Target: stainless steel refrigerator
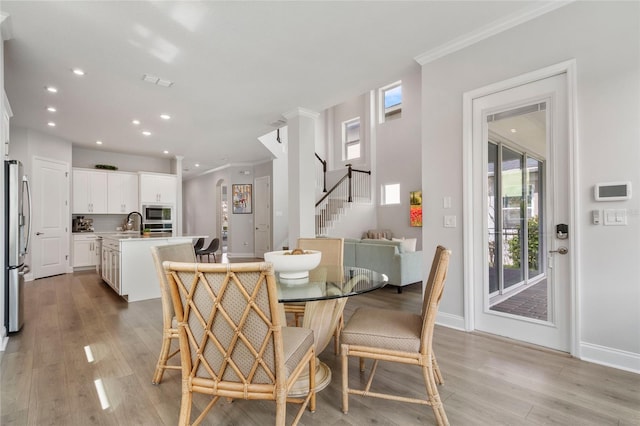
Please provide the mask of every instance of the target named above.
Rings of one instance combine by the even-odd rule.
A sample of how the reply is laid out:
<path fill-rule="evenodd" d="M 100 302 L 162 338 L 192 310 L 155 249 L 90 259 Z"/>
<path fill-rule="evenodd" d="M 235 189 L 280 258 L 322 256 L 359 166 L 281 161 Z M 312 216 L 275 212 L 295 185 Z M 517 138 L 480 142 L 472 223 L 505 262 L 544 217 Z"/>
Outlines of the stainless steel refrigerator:
<path fill-rule="evenodd" d="M 25 263 L 25 257 L 28 252 L 29 246 L 31 200 L 28 179 L 24 174 L 22 164 L 15 160 L 6 160 L 5 165 L 5 240 L 5 315 L 4 322 L 8 332 L 15 332 L 20 330 L 24 321 L 24 297 L 23 293 L 24 281 L 24 274 L 30 270 Z"/>

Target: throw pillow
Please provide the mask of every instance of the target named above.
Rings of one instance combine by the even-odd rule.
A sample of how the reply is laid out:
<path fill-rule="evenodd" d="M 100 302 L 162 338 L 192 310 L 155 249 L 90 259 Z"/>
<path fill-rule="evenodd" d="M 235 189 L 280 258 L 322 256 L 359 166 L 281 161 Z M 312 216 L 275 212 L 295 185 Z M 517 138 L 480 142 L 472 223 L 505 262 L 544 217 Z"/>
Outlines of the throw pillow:
<path fill-rule="evenodd" d="M 416 248 L 417 238 L 409 238 L 407 239 L 403 237 L 402 239 L 394 238 L 392 238 L 392 241 L 401 242 L 403 246 L 404 251 L 407 252 L 415 252 Z"/>

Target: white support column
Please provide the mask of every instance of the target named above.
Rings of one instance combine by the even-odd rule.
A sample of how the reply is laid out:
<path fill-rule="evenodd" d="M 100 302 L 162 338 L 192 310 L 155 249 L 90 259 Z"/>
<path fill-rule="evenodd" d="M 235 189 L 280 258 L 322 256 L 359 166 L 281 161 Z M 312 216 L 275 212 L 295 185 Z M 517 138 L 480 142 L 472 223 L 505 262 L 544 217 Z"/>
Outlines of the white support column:
<path fill-rule="evenodd" d="M 315 237 L 315 159 L 314 155 L 315 149 L 316 125 L 319 113 L 299 108 L 283 115 L 287 119 L 288 131 L 288 171 L 289 193 L 288 197 L 289 207 L 289 248 L 294 248 L 299 237 Z"/>
<path fill-rule="evenodd" d="M 176 188 L 177 188 L 176 195 L 175 215 L 176 217 L 174 224 L 175 227 L 173 235 L 176 236 L 183 236 L 183 199 L 182 176 L 183 167 L 182 163 L 184 156 L 175 155 L 175 160 Z"/>

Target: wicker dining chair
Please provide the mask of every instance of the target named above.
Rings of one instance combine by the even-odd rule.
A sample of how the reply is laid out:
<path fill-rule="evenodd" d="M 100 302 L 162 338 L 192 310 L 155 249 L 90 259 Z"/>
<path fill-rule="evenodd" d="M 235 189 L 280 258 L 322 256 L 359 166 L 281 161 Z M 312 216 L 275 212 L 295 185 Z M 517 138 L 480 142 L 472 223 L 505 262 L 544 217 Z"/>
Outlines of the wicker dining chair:
<path fill-rule="evenodd" d="M 298 238 L 297 248 L 305 250 L 316 250 L 322 253 L 321 261 L 318 267 L 327 266 L 338 266 L 342 269 L 344 262 L 344 238 Z M 286 313 L 292 313 L 294 316 L 295 325 L 299 326 L 305 311 L 305 302 L 291 302 L 284 304 L 284 309 Z M 334 348 L 335 354 L 339 354 L 340 333 L 344 324 L 344 318 L 341 316 L 334 333 Z M 329 280 L 334 281 L 342 278 L 342 271 L 340 268 L 338 275 L 324 277 Z M 313 270 L 310 273 L 310 280 L 313 280 Z M 331 270 L 335 274 L 336 270 Z"/>
<path fill-rule="evenodd" d="M 341 358 L 342 374 L 343 413 L 347 413 L 349 394 L 375 397 L 399 401 L 430 405 L 434 412 L 438 425 L 449 425 L 448 420 L 436 385 L 444 383 L 432 347 L 435 319 L 445 283 L 451 251 L 439 245 L 435 253 L 425 291 L 421 315 L 401 311 L 362 307 L 357 309 L 347 323 L 342 332 Z M 373 392 L 370 389 L 379 360 L 420 366 L 425 381 L 427 394 L 427 399 L 413 398 L 385 393 Z M 360 357 L 360 372 L 364 371 L 364 358 L 374 359 L 373 366 L 364 389 L 349 388 L 348 377 L 348 356 Z"/>
<path fill-rule="evenodd" d="M 159 384 L 162 380 L 163 374 L 166 369 L 181 370 L 180 365 L 168 365 L 167 362 L 179 352 L 178 339 L 178 329 L 173 306 L 165 272 L 162 265 L 163 261 L 191 262 L 195 262 L 196 258 L 194 247 L 191 243 L 181 243 L 168 245 L 151 247 L 151 251 L 154 262 L 161 291 L 161 299 L 163 314 L 163 334 L 161 350 L 152 381 L 153 384 Z M 177 349 L 171 352 L 172 342 L 175 338 Z"/>
<path fill-rule="evenodd" d="M 190 425 L 193 393 L 211 394 L 212 398 L 193 424 L 199 424 L 220 399 L 272 400 L 276 402 L 275 425 L 285 425 L 287 401 L 301 405 L 292 424 L 297 424 L 307 406 L 315 412 L 315 366 L 316 360 L 312 330 L 298 327 L 283 327 L 272 264 L 258 263 L 213 264 L 164 262 L 164 265 L 178 322 L 182 371 L 182 399 L 179 420 L 180 425 Z M 309 390 L 305 397 L 297 398 L 287 397 L 295 382 L 306 371 L 309 375 Z"/>

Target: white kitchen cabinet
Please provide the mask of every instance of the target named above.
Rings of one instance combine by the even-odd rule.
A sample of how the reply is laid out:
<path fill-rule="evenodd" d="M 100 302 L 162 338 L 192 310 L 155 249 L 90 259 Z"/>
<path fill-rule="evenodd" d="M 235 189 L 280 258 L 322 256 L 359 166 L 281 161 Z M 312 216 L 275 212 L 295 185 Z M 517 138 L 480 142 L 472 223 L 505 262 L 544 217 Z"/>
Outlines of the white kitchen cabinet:
<path fill-rule="evenodd" d="M 90 214 L 107 213 L 107 173 L 102 171 L 97 171 L 81 169 L 73 169 L 73 205 L 72 213 L 77 214 Z"/>
<path fill-rule="evenodd" d="M 72 264 L 74 268 L 79 267 L 95 267 L 97 264 L 98 249 L 97 240 L 97 236 L 92 234 L 73 234 L 73 253 Z"/>
<path fill-rule="evenodd" d="M 155 174 L 139 173 L 140 191 L 140 204 L 175 204 L 177 199 L 177 179 L 175 175 L 163 174 Z"/>
<path fill-rule="evenodd" d="M 108 205 L 107 212 L 113 214 L 122 214 L 137 210 L 139 205 L 138 194 L 138 175 L 135 173 L 111 172 L 107 174 L 107 185 L 108 189 L 107 198 Z"/>
<path fill-rule="evenodd" d="M 121 295 L 121 286 L 120 267 L 121 263 L 120 252 L 120 244 L 118 240 L 108 238 L 104 238 L 102 244 L 102 279 L 110 285 L 117 294 Z"/>
<path fill-rule="evenodd" d="M 145 238 L 135 234 L 122 234 L 110 235 L 104 234 L 102 244 L 102 279 L 109 284 L 116 293 L 124 298 L 129 302 L 158 298 L 162 295 L 158 281 L 157 273 L 150 249 L 153 246 L 172 244 L 187 243 L 193 244 L 194 239 L 208 236 L 158 237 Z"/>

